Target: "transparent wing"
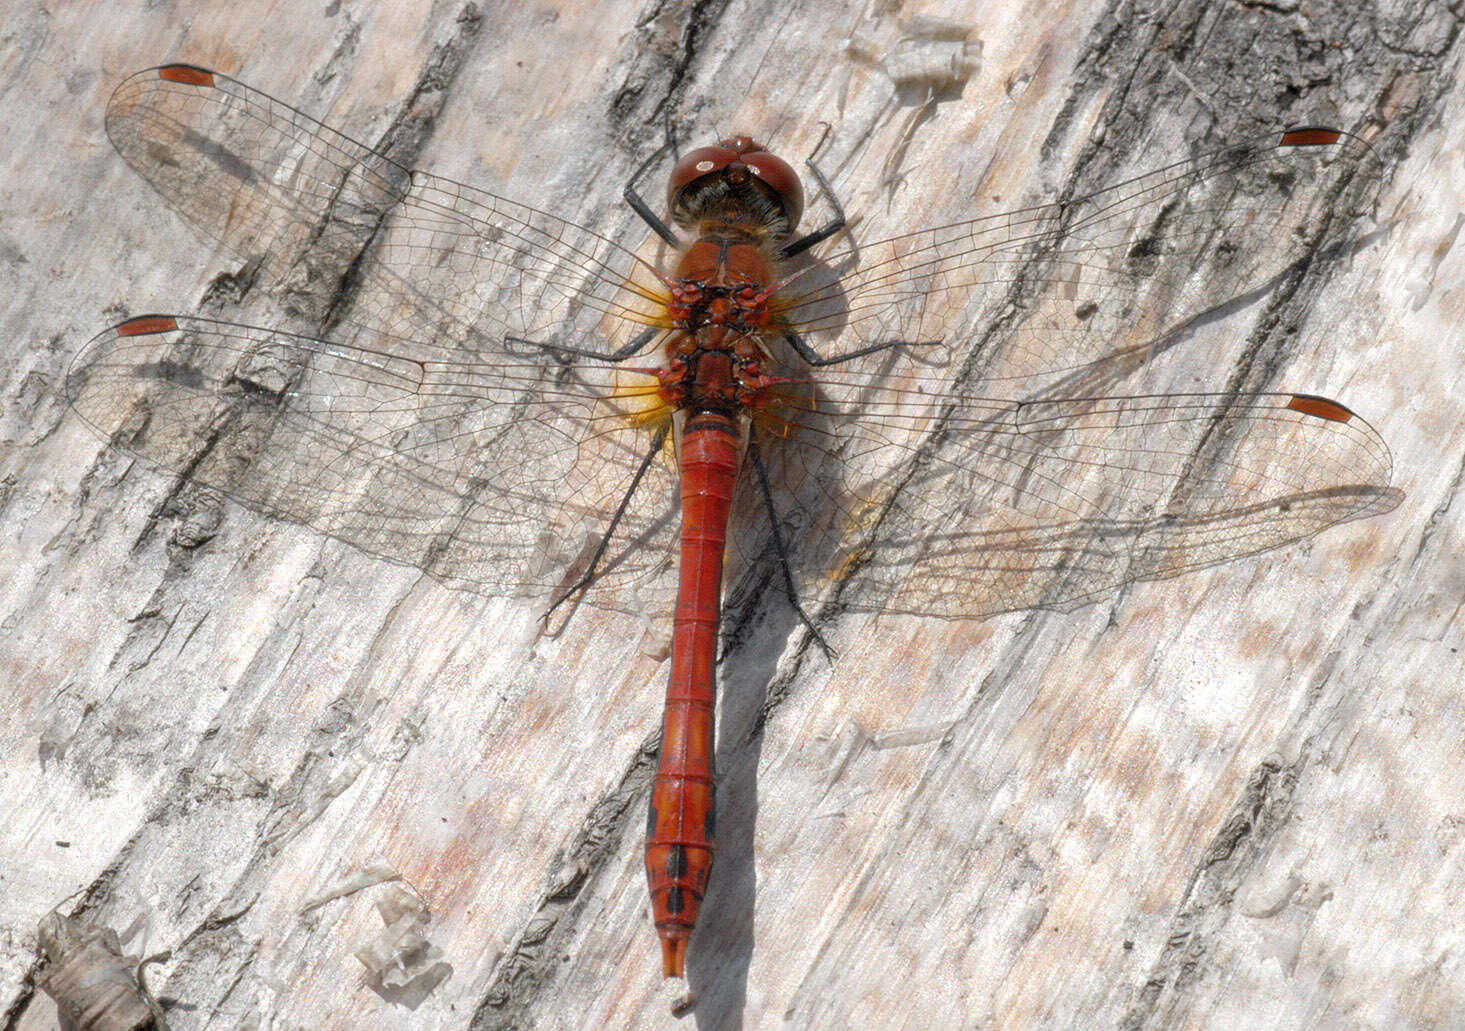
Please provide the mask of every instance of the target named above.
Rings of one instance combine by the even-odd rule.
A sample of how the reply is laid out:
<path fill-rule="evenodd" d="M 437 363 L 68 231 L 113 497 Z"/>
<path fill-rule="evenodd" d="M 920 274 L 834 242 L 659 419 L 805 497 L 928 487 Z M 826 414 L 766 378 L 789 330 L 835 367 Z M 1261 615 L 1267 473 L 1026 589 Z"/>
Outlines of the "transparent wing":
<path fill-rule="evenodd" d="M 144 319 L 102 333 L 77 360 L 70 381 L 83 417 L 109 436 L 141 409 L 150 429 L 124 445 L 144 458 L 281 518 L 307 523 L 382 557 L 418 566 L 459 587 L 562 589 L 582 572 L 642 462 L 651 437 L 624 416 L 645 384 L 583 356 L 573 363 L 555 344 L 596 351 L 642 327 L 666 325 L 664 302 L 654 270 L 616 242 L 553 215 L 462 184 L 407 168 L 267 95 L 207 69 L 171 64 L 136 74 L 119 85 L 108 106 L 106 129 L 118 151 L 183 218 L 244 260 L 246 275 L 275 286 L 286 311 L 307 329 L 299 335 L 178 316 L 175 331 L 149 332 Z M 675 478 L 662 460 L 648 467 L 599 568 L 608 582 L 641 579 L 673 553 Z M 278 369 L 276 394 L 252 388 L 257 368 Z M 312 336 L 322 324 L 332 326 L 328 339 Z"/>
<path fill-rule="evenodd" d="M 375 331 L 397 340 L 429 340 L 470 353 L 526 353 L 525 345 L 560 342 L 594 350 L 607 330 L 666 325 L 663 291 L 653 269 L 616 242 L 553 215 L 459 183 L 409 169 L 262 93 L 220 74 L 184 65 L 169 65 L 132 75 L 117 88 L 107 108 L 106 130 L 120 154 L 186 220 L 239 256 L 257 279 L 279 286 L 287 311 L 309 321 L 311 333 L 324 321 Z"/>
<path fill-rule="evenodd" d="M 409 355 L 251 327 L 182 316 L 141 316 L 101 333 L 76 357 L 66 382 L 67 397 L 79 414 L 102 435 L 129 452 L 273 516 L 309 525 L 380 557 L 421 568 L 452 586 L 477 590 L 564 591 L 582 575 L 639 470 L 646 466 L 600 569 L 609 583 L 649 578 L 655 595 L 678 525 L 673 471 L 664 459 L 646 464 L 651 437 L 629 422 L 621 403 L 636 404 L 638 387 L 606 368 L 558 369 L 526 362 L 465 362 L 455 351 L 418 344 Z M 600 601 L 636 607 L 635 597 Z"/>
<path fill-rule="evenodd" d="M 126 80 L 109 105 L 108 130 L 121 153 L 184 217 L 246 259 L 246 269 L 279 287 L 289 313 L 333 326 L 330 339 L 185 317 L 139 317 L 102 334 L 79 356 L 67 381 L 72 404 L 100 431 L 134 453 L 268 513 L 316 526 L 373 554 L 417 566 L 460 588 L 564 590 L 587 569 L 615 512 L 621 515 L 601 575 L 645 588 L 645 605 L 660 605 L 674 588 L 675 472 L 665 460 L 647 461 L 650 380 L 553 345 L 590 350 L 639 326 L 667 324 L 655 272 L 613 241 L 543 212 L 406 168 L 232 79 L 186 66 L 165 66 Z M 1392 505 L 1387 451 L 1370 428 L 1338 404 L 1296 395 L 1186 395 L 1016 402 L 975 397 L 957 384 L 1062 373 L 1134 348 L 1152 348 L 1169 315 L 1194 312 L 1279 265 L 1242 261 L 1238 250 L 1263 231 L 1295 233 L 1312 250 L 1329 238 L 1325 213 L 1367 151 L 1360 142 L 1328 130 L 1301 130 L 1207 155 L 1068 203 L 978 219 L 878 243 L 797 276 L 782 316 L 814 338 L 837 336 L 838 351 L 898 339 L 912 344 L 825 369 L 759 421 L 784 541 L 805 595 L 816 596 L 833 580 L 845 605 L 967 616 L 1085 600 L 1131 578 L 1164 576 L 1279 545 Z M 760 492 L 745 477 L 734 519 L 735 555 L 758 555 L 771 534 Z M 997 305 L 1022 315 L 1000 348 L 972 327 Z M 1325 175 L 1301 177 L 1294 162 L 1299 153 L 1332 153 Z M 1219 247 L 1221 271 L 1197 263 Z"/>
<path fill-rule="evenodd" d="M 1201 394 L 1017 401 L 954 396 L 919 398 L 871 386 L 861 391 L 859 413 L 840 412 L 836 406 L 790 418 L 791 438 L 771 454 L 794 499 L 782 514 L 802 593 L 820 598 L 832 579 L 841 604 L 854 609 L 974 617 L 1033 607 L 1062 608 L 1091 601 L 1132 580 L 1164 578 L 1297 542 L 1332 525 L 1389 511 L 1403 495 L 1390 487 L 1391 457 L 1385 443 L 1365 421 L 1333 400 L 1294 394 Z M 842 477 L 821 475 L 817 466 L 837 459 Z M 848 436 L 842 419 L 859 417 L 861 433 Z"/>
<path fill-rule="evenodd" d="M 1072 199 L 983 216 L 860 245 L 798 270 L 787 285 L 782 316 L 828 357 L 895 340 L 919 346 L 927 376 L 949 377 L 952 365 L 970 366 L 988 383 L 1058 376 L 1110 359 L 1113 371 L 1134 368 L 1111 360 L 1126 353 L 1152 357 L 1169 331 L 1216 307 L 1268 286 L 1292 263 L 1342 241 L 1356 224 L 1349 216 L 1377 184 L 1375 157 L 1365 141 L 1336 129 L 1308 128 L 1265 134 Z M 1000 341 L 989 330 L 1017 320 L 1022 322 Z M 1101 392 L 1105 384 L 1089 380 L 1083 390 Z"/>
<path fill-rule="evenodd" d="M 864 245 L 794 273 L 781 314 L 788 324 L 829 357 L 895 341 L 906 344 L 794 375 L 811 379 L 807 398 L 779 413 L 787 439 L 770 455 L 779 477 L 796 485 L 786 533 L 804 591 L 814 597 L 832 576 L 846 606 L 963 616 L 1083 602 L 1134 579 L 1165 577 L 1296 541 L 1332 524 L 1384 511 L 1396 504 L 1387 449 L 1372 428 L 1339 404 L 1292 394 L 1102 396 L 1170 347 L 1192 320 L 1287 281 L 1285 273 L 1347 241 L 1377 181 L 1370 147 L 1337 129 L 1309 128 L 1257 137 L 1072 200 L 960 222 Z M 1010 391 L 1007 398 L 977 396 L 996 387 Z"/>

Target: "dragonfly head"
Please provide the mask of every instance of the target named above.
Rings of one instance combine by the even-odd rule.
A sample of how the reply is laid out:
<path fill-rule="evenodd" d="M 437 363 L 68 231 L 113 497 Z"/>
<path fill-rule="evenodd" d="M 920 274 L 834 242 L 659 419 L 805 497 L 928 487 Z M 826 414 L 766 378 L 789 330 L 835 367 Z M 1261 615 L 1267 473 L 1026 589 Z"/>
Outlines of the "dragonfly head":
<path fill-rule="evenodd" d="M 720 140 L 716 145 L 698 148 L 682 156 L 671 173 L 668 188 L 668 207 L 673 220 L 687 230 L 709 219 L 744 224 L 752 217 L 762 224 L 748 227 L 781 236 L 791 235 L 803 213 L 804 197 L 801 181 L 790 165 L 745 135 Z"/>

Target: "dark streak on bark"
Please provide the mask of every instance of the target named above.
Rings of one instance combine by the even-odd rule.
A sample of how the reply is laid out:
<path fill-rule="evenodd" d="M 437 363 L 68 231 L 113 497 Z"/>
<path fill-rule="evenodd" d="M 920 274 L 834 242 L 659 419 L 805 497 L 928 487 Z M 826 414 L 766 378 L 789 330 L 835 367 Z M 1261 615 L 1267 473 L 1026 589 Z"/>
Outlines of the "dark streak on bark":
<path fill-rule="evenodd" d="M 453 83 L 473 49 L 481 24 L 481 15 L 476 6 L 470 3 L 464 6 L 457 17 L 452 35 L 446 40 L 434 46 L 410 95 L 404 103 L 402 112 L 387 128 L 375 144 L 375 149 L 408 167 L 415 165 L 422 148 L 431 135 Z"/>
<path fill-rule="evenodd" d="M 27 970 L 21 984 L 12 998 L 11 1002 L 0 1015 L 0 1031 L 18 1031 L 23 1019 L 36 995 L 35 976 L 40 964 L 36 964 Z"/>
<path fill-rule="evenodd" d="M 1307 760 L 1287 765 L 1268 760 L 1257 769 L 1232 812 L 1202 856 L 1171 925 L 1164 948 L 1120 1026 L 1128 1031 L 1171 1024 L 1165 1013 L 1202 980 L 1211 943 L 1229 920 L 1236 891 L 1266 855 L 1275 834 L 1288 823 L 1299 778 Z"/>
<path fill-rule="evenodd" d="M 405 167 L 413 168 L 426 141 L 430 138 L 453 83 L 473 49 L 482 20 L 478 7 L 471 3 L 464 5 L 456 20 L 454 30 L 447 40 L 435 45 L 400 113 L 381 135 L 373 148 Z M 335 322 L 338 312 L 348 308 L 359 287 L 361 269 L 390 211 L 384 211 L 362 248 L 354 257 L 342 276 L 336 296 L 329 300 L 321 327 L 322 331 L 328 330 Z"/>
<path fill-rule="evenodd" d="M 634 50 L 619 86 L 609 101 L 609 117 L 612 124 L 624 126 L 635 136 L 640 128 L 663 121 L 670 126 L 677 108 L 695 80 L 692 70 L 701 55 L 703 44 L 709 32 L 721 19 L 728 5 L 728 0 L 653 0 L 636 20 L 636 32 L 632 39 Z"/>
<path fill-rule="evenodd" d="M 639 825 L 648 787 L 653 775 L 661 738 L 659 733 L 645 740 L 613 788 L 596 801 L 567 850 L 551 864 L 553 870 L 570 872 L 564 875 L 552 874 L 533 914 L 499 965 L 469 1025 L 470 1031 L 515 1031 L 532 1025 L 539 1008 L 540 988 L 550 988 L 565 945 L 576 933 L 585 904 L 602 874 L 613 866 L 628 822 Z M 655 948 L 649 921 L 646 927 L 647 949 Z"/>

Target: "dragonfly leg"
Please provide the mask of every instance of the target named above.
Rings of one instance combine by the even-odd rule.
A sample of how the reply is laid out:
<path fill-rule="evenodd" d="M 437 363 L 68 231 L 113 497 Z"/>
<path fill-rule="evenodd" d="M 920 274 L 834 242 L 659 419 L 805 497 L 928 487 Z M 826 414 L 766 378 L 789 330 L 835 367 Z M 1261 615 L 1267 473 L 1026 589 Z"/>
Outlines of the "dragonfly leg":
<path fill-rule="evenodd" d="M 584 573 L 570 586 L 559 594 L 541 618 L 544 623 L 560 605 L 590 585 L 596 577 L 598 567 L 631 500 L 652 463 L 664 445 L 668 430 L 664 426 L 654 436 L 647 452 L 609 523 Z"/>
<path fill-rule="evenodd" d="M 790 243 L 781 250 L 780 256 L 786 259 L 800 253 L 840 232 L 846 226 L 846 218 L 843 208 L 824 175 L 813 161 L 829 136 L 829 128 L 826 123 L 825 133 L 805 163 L 818 184 L 821 192 L 834 211 L 834 216 L 828 223 Z"/>
<path fill-rule="evenodd" d="M 756 435 L 750 430 L 746 454 L 754 466 L 763 502 L 768 515 L 773 540 L 787 596 L 800 620 L 809 631 L 828 659 L 833 660 L 835 653 L 800 603 L 785 545 L 783 539 L 767 473 L 757 445 Z"/>
<path fill-rule="evenodd" d="M 941 341 L 917 341 L 895 340 L 881 342 L 853 351 L 830 357 L 822 356 L 804 340 L 800 334 L 790 329 L 783 333 L 784 338 L 803 360 L 815 367 L 834 365 L 880 351 L 902 347 L 937 346 Z"/>
<path fill-rule="evenodd" d="M 660 327 L 649 325 L 628 343 L 615 351 L 608 353 L 556 343 L 547 343 L 514 336 L 505 336 L 505 343 L 516 346 L 504 348 L 510 353 L 520 353 L 524 351 L 538 351 L 566 364 L 571 357 L 581 357 L 610 362 L 620 362 L 636 354 L 660 332 Z"/>
<path fill-rule="evenodd" d="M 682 243 L 671 228 L 660 218 L 654 212 L 636 190 L 636 184 L 653 164 L 663 156 L 673 145 L 674 141 L 670 139 L 643 162 L 633 175 L 623 190 L 623 198 L 636 214 L 659 236 L 673 247 L 680 247 Z"/>

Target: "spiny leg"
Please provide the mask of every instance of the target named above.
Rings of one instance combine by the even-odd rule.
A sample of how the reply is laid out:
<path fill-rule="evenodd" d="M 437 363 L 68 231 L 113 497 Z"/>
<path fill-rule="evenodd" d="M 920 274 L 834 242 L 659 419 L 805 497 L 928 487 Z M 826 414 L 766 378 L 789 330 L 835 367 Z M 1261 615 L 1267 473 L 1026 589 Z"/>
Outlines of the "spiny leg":
<path fill-rule="evenodd" d="M 814 162 L 819 151 L 831 133 L 826 123 L 825 132 L 805 163 L 820 187 L 820 191 L 834 211 L 834 216 L 828 223 L 788 244 L 781 250 L 781 257 L 786 259 L 800 253 L 840 232 L 846 226 L 846 217 L 842 207 L 826 178 Z"/>
<path fill-rule="evenodd" d="M 585 572 L 569 587 L 558 596 L 541 618 L 541 622 L 547 621 L 549 617 L 560 605 L 592 583 L 597 573 L 597 569 L 634 495 L 652 463 L 663 447 L 668 433 L 668 427 L 661 427 L 653 437 L 651 445 L 623 496 L 590 560 Z"/>
<path fill-rule="evenodd" d="M 513 354 L 538 353 L 550 356 L 567 365 L 570 357 L 580 357 L 609 362 L 620 362 L 635 355 L 661 331 L 661 326 L 646 326 L 636 337 L 614 352 L 604 353 L 590 349 L 555 343 L 547 343 L 510 335 L 504 338 L 506 352 Z M 507 345 L 514 344 L 518 349 Z"/>
<path fill-rule="evenodd" d="M 890 349 L 905 347 L 927 347 L 940 345 L 941 341 L 912 341 L 896 340 L 880 342 L 851 352 L 829 357 L 822 356 L 815 350 L 794 330 L 788 329 L 783 333 L 784 338 L 801 358 L 811 366 L 820 367 L 834 365 L 870 354 Z"/>
<path fill-rule="evenodd" d="M 653 212 L 651 208 L 636 190 L 635 186 L 637 182 L 655 162 L 659 160 L 674 144 L 674 139 L 669 138 L 662 146 L 643 162 L 633 175 L 623 190 L 623 199 L 632 209 L 656 234 L 673 247 L 681 247 L 681 242 L 671 228 Z"/>

